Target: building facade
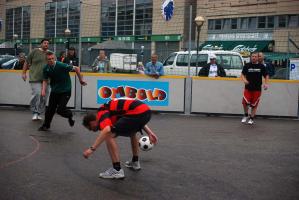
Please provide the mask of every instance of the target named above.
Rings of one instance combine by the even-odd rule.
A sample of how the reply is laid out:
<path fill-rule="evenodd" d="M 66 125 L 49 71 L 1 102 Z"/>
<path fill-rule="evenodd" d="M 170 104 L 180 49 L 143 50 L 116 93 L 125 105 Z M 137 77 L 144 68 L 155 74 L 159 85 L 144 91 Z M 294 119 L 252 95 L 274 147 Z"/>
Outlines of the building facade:
<path fill-rule="evenodd" d="M 276 0 L 233 0 L 229 1 L 219 0 L 199 0 L 197 3 L 197 15 L 205 16 L 206 22 L 203 27 L 200 36 L 202 44 L 203 42 L 202 48 L 214 48 L 232 50 L 239 50 L 244 56 L 253 51 L 262 51 L 275 57 L 279 53 L 284 53 L 288 52 L 293 53 L 298 53 L 299 37 L 299 1 L 295 0 L 286 0 L 282 1 Z"/>

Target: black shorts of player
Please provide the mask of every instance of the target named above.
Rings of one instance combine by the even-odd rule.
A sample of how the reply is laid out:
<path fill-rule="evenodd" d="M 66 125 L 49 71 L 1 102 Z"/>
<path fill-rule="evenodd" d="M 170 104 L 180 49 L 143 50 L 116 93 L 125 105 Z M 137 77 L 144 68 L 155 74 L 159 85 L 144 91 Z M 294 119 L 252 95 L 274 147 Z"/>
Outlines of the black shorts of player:
<path fill-rule="evenodd" d="M 151 111 L 149 110 L 141 114 L 133 115 L 126 115 L 118 119 L 114 126 L 112 127 L 111 132 L 115 134 L 115 137 L 120 136 L 131 137 L 129 136 L 133 135 L 139 131 L 150 121 L 151 117 Z"/>

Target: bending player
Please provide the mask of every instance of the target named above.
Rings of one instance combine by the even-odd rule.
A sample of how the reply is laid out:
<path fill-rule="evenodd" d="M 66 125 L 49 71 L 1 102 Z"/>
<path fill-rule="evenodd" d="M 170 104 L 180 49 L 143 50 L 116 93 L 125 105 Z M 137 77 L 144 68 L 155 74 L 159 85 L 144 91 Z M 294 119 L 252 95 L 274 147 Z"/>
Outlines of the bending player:
<path fill-rule="evenodd" d="M 246 64 L 243 68 L 241 76 L 241 78 L 245 85 L 244 94 L 242 102 L 244 111 L 244 117 L 243 117 L 241 122 L 244 123 L 248 122 L 247 123 L 251 125 L 254 124 L 254 119 L 257 109 L 261 94 L 261 89 L 262 85 L 265 90 L 269 88 L 268 83 L 269 77 L 266 69 L 264 65 L 258 63 L 258 53 L 255 52 L 251 54 L 251 62 Z M 252 109 L 251 108 L 251 113 L 252 114 L 248 115 L 249 105 Z M 265 80 L 265 84 L 263 86 L 263 79 L 262 81 L 263 76 Z"/>
<path fill-rule="evenodd" d="M 146 124 L 150 121 L 151 115 L 151 111 L 148 106 L 140 101 L 131 99 L 114 99 L 103 105 L 99 108 L 97 114 L 90 113 L 85 116 L 83 120 L 83 124 L 88 130 L 96 132 L 96 131 L 100 130 L 99 134 L 92 146 L 84 151 L 83 156 L 87 158 L 105 141 L 109 153 L 112 161 L 113 167 L 98 175 L 102 178 L 111 178 L 120 179 L 125 177 L 123 169 L 121 169 L 119 151 L 119 149 L 115 139 L 118 136 L 130 137 L 131 141 L 132 154 L 133 154 L 132 160 L 125 163 L 125 166 L 134 170 L 139 170 L 141 169 L 138 157 L 139 152 L 137 132 L 143 129 L 148 135 L 150 140 L 153 144 L 157 144 L 157 137 L 149 128 Z"/>

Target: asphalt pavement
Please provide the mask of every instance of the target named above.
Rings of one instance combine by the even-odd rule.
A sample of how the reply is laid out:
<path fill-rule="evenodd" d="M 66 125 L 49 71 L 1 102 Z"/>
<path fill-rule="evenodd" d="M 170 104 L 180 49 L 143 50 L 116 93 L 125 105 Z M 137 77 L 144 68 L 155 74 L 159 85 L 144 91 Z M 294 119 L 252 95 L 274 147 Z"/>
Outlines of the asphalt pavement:
<path fill-rule="evenodd" d="M 258 118 L 254 126 L 240 124 L 240 117 L 222 117 L 188 116 L 176 114 L 154 114 L 149 124 L 159 137 L 159 143 L 150 152 L 141 152 L 140 159 L 142 170 L 136 172 L 128 169 L 122 164 L 131 158 L 130 143 L 128 138 L 121 137 L 117 138 L 120 148 L 122 165 L 126 176 L 125 180 L 106 180 L 98 178 L 98 174 L 111 166 L 111 162 L 104 143 L 87 161 L 82 155 L 83 151 L 91 145 L 98 134 L 86 130 L 81 124 L 83 113 L 75 113 L 76 127 L 69 127 L 67 120 L 55 114 L 50 132 L 37 132 L 41 122 L 31 122 L 31 113 L 26 109 L 13 110 L 0 107 L 0 200 L 7 200 L 110 200 L 118 199 L 138 200 L 142 199 L 157 200 L 179 199 L 210 200 L 269 200 L 299 200 L 299 121 L 292 119 L 268 119 Z"/>

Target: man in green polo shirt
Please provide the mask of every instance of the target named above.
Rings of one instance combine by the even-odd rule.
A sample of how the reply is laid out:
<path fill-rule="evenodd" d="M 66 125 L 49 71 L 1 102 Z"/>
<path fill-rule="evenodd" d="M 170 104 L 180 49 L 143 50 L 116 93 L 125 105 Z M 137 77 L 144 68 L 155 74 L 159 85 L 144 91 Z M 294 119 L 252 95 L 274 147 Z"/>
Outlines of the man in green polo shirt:
<path fill-rule="evenodd" d="M 34 121 L 42 119 L 40 115 L 45 112 L 46 103 L 48 94 L 48 90 L 46 90 L 46 94 L 43 98 L 41 95 L 42 84 L 43 78 L 43 68 L 46 63 L 47 63 L 46 58 L 46 54 L 48 51 L 49 40 L 44 38 L 41 42 L 41 44 L 40 48 L 36 48 L 30 52 L 25 63 L 23 67 L 23 69 L 22 78 L 25 82 L 27 78 L 26 72 L 29 68 L 30 69 L 29 74 L 29 81 L 31 88 L 32 92 L 32 96 L 30 102 L 30 107 L 33 114 L 32 120 Z"/>
<path fill-rule="evenodd" d="M 45 115 L 45 120 L 42 126 L 37 130 L 41 131 L 45 131 L 50 128 L 51 122 L 56 111 L 61 117 L 67 118 L 70 126 L 74 126 L 75 121 L 73 119 L 73 115 L 71 111 L 66 106 L 71 96 L 71 88 L 72 88 L 70 75 L 69 74 L 70 71 L 74 70 L 76 73 L 81 85 L 86 85 L 86 83 L 83 79 L 80 73 L 80 68 L 75 66 L 71 66 L 61 62 L 57 61 L 55 56 L 53 52 L 48 52 L 46 55 L 47 59 L 47 63 L 44 67 L 43 72 L 43 79 L 42 91 L 41 95 L 44 96 L 46 95 L 46 90 L 48 82 L 48 79 L 50 79 L 51 93 L 50 92 L 49 103 Z"/>

